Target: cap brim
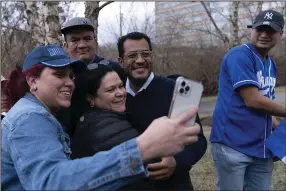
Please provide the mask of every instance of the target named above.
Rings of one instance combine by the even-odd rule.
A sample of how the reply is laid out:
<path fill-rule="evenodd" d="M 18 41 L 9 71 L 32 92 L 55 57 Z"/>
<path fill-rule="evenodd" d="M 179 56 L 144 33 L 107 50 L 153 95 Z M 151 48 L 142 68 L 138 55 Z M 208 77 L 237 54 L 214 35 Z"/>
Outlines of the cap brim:
<path fill-rule="evenodd" d="M 270 26 L 273 30 L 277 32 L 281 32 L 282 30 L 282 28 L 278 25 L 272 22 L 268 22 L 268 24 L 267 24 L 264 22 L 259 22 L 255 23 L 252 27 L 252 28 L 256 28 L 260 26 Z"/>
<path fill-rule="evenodd" d="M 71 31 L 72 30 L 79 29 L 83 29 L 92 30 L 93 32 L 94 29 L 95 28 L 89 25 L 85 25 L 87 24 L 83 25 L 79 25 L 69 26 L 62 29 L 61 28 L 61 33 L 64 34 L 65 34 Z"/>
<path fill-rule="evenodd" d="M 73 68 L 74 73 L 80 73 L 84 71 L 86 71 L 87 65 L 85 62 L 78 59 L 74 60 L 66 59 L 60 59 L 58 60 L 54 60 L 42 62 L 40 63 L 50 67 L 55 67 L 59 68 L 63 67 L 70 66 Z"/>

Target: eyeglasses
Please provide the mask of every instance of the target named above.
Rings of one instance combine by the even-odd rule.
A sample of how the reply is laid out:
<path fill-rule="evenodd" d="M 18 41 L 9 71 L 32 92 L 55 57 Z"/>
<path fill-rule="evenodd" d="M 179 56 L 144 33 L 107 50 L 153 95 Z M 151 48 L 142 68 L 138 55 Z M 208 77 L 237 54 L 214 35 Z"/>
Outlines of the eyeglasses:
<path fill-rule="evenodd" d="M 108 66 L 109 64 L 109 62 L 105 60 L 103 60 L 98 63 L 92 63 L 87 65 L 87 69 L 90 70 L 91 70 L 95 69 L 99 67 L 99 65 L 103 65 Z"/>
<path fill-rule="evenodd" d="M 131 52 L 131 53 L 125 55 L 126 58 L 130 60 L 137 60 L 139 55 L 140 54 L 142 58 L 146 60 L 151 59 L 153 54 L 152 51 L 139 51 L 135 52 Z"/>

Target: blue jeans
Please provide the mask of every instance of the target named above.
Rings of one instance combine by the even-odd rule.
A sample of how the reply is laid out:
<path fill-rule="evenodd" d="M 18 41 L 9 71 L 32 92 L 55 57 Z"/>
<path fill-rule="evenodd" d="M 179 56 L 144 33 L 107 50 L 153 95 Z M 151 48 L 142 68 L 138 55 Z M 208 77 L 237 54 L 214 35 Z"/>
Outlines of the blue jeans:
<path fill-rule="evenodd" d="M 218 182 L 217 184 L 218 190 L 270 190 L 271 184 L 273 165 L 273 158 L 265 158 L 267 159 L 253 157 L 246 155 L 235 150 L 223 144 L 217 143 L 212 143 L 211 150 L 212 155 L 215 165 Z"/>

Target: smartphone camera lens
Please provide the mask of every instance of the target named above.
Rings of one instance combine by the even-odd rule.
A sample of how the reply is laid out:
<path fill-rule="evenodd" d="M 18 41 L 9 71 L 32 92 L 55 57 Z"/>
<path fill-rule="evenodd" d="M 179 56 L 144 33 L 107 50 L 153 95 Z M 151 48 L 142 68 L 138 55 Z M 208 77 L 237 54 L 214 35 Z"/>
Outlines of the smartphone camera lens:
<path fill-rule="evenodd" d="M 184 93 L 184 89 L 182 88 L 178 91 L 182 94 Z"/>
<path fill-rule="evenodd" d="M 185 88 L 185 91 L 189 91 L 190 89 L 189 85 L 188 87 L 187 85 Z"/>
<path fill-rule="evenodd" d="M 181 84 L 182 88 L 183 87 L 187 84 L 186 83 L 184 80 Z"/>

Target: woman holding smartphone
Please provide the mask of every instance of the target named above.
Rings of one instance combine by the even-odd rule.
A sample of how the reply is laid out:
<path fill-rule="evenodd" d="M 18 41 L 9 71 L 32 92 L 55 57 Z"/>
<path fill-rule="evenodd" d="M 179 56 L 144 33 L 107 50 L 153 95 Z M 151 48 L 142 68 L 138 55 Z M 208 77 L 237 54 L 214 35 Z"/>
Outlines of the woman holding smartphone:
<path fill-rule="evenodd" d="M 185 144 L 196 142 L 199 129 L 198 125 L 188 129 L 184 124 L 198 111 L 194 109 L 175 119 L 160 118 L 154 121 L 144 133 L 137 137 L 123 143 L 106 152 L 100 152 L 90 157 L 73 160 L 70 159 L 69 137 L 54 116 L 60 109 L 70 107 L 70 102 L 74 87 L 74 72 L 84 71 L 86 64 L 78 60 L 70 60 L 62 48 L 56 45 L 49 45 L 36 48 L 25 59 L 22 69 L 17 68 L 9 75 L 7 88 L 8 98 L 14 104 L 2 121 L 2 130 L 1 185 L 3 190 L 77 190 L 81 189 L 88 190 L 92 189 L 115 190 L 138 179 L 146 177 L 146 170 L 143 164 L 150 159 L 173 155 L 183 150 Z"/>

